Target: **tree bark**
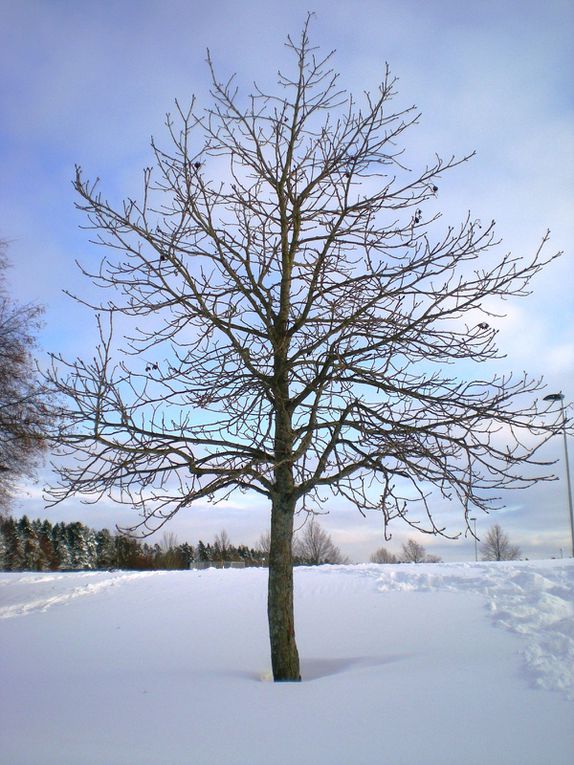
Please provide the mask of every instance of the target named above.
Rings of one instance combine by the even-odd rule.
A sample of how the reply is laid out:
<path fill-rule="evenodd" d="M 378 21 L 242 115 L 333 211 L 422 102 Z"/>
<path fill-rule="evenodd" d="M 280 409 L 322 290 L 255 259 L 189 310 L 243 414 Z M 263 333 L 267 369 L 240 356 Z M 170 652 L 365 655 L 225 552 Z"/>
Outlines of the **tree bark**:
<path fill-rule="evenodd" d="M 273 675 L 275 681 L 301 681 L 298 651 L 295 638 L 294 617 L 292 542 L 295 501 L 279 493 L 273 498 L 271 522 L 271 542 L 269 562 L 268 601 L 268 615 Z"/>
<path fill-rule="evenodd" d="M 292 406 L 289 393 L 289 335 L 288 331 L 292 265 L 284 200 L 280 200 L 282 211 L 282 268 L 280 307 L 274 330 L 275 345 L 274 352 L 274 384 L 273 396 L 275 407 L 274 453 L 275 459 L 271 522 L 271 541 L 269 561 L 268 602 L 268 615 L 273 676 L 276 682 L 301 681 L 299 659 L 295 638 L 294 621 L 293 563 L 292 545 L 294 516 L 296 504 L 293 471 L 293 447 Z"/>

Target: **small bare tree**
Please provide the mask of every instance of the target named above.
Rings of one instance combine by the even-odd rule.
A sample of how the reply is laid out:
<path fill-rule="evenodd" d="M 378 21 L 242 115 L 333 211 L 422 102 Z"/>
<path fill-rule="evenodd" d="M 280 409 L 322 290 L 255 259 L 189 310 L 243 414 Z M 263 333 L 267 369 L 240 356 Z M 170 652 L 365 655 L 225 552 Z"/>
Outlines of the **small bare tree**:
<path fill-rule="evenodd" d="M 494 524 L 488 531 L 480 547 L 482 561 L 494 561 L 515 560 L 519 559 L 521 555 L 521 551 L 519 546 L 511 544 L 509 538 L 499 524 Z"/>
<path fill-rule="evenodd" d="M 164 149 L 153 143 L 155 167 L 144 170 L 142 197 L 114 207 L 78 169 L 75 186 L 96 241 L 110 253 L 89 275 L 108 295 L 97 309 L 102 342 L 91 360 L 55 360 L 52 383 L 69 401 L 69 416 L 60 436 L 63 454 L 80 454 L 78 463 L 62 462 L 54 502 L 79 493 L 95 501 L 104 494 L 136 507 L 143 516 L 139 528 L 147 533 L 199 500 L 220 500 L 236 489 L 256 492 L 268 499 L 271 510 L 268 609 L 273 674 L 276 681 L 300 679 L 293 615 L 292 545 L 295 511 L 319 508 L 330 490 L 359 507 L 381 511 L 386 524 L 396 517 L 439 534 L 426 493 L 431 485 L 468 515 L 495 502 L 494 490 L 531 485 L 545 470 L 531 471 L 537 445 L 551 434 L 532 399 L 542 385 L 526 376 L 458 381 L 445 371 L 453 361 L 480 362 L 498 358 L 495 323 L 489 311 L 495 299 L 528 294 L 530 280 L 551 259 L 538 250 L 530 260 L 497 254 L 494 224 L 481 225 L 469 215 L 459 226 L 443 226 L 436 208 L 441 176 L 468 158 L 436 159 L 418 170 L 408 170 L 400 143 L 419 118 L 415 110 L 391 110 L 395 82 L 387 71 L 378 91 L 360 105 L 342 90 L 327 56 L 322 58 L 309 42 L 308 21 L 299 40 L 287 39 L 295 64 L 293 74 L 279 74 L 278 91 L 241 98 L 233 78 L 224 83 L 212 70 L 212 104 L 202 111 L 194 103 L 166 121 L 172 145 Z M 407 514 L 406 498 L 420 501 L 426 522 Z M 114 339 L 120 317 L 124 343 Z"/>
<path fill-rule="evenodd" d="M 406 543 L 402 543 L 401 561 L 407 563 L 419 563 L 424 562 L 426 555 L 425 547 L 411 538 L 409 538 Z"/>
<path fill-rule="evenodd" d="M 165 531 L 162 536 L 159 546 L 161 553 L 161 564 L 164 569 L 174 569 L 179 567 L 180 563 L 177 547 L 178 547 L 178 539 L 176 533 Z"/>
<path fill-rule="evenodd" d="M 311 518 L 306 523 L 301 532 L 295 536 L 294 545 L 294 553 L 301 563 L 308 565 L 336 564 L 347 563 L 348 559 L 343 556 L 337 546 L 335 546 L 329 534 L 323 529 L 315 518 Z"/>
<path fill-rule="evenodd" d="M 4 254 L 5 244 L 0 241 L 0 513 L 9 512 L 16 482 L 22 477 L 32 477 L 46 452 L 54 414 L 53 403 L 35 367 L 34 352 L 36 348 L 36 336 L 41 326 L 43 307 L 33 304 L 17 304 L 9 298 L 5 284 L 5 272 L 8 264 Z"/>
<path fill-rule="evenodd" d="M 231 540 L 226 530 L 222 530 L 221 532 L 215 535 L 213 547 L 214 549 L 214 560 L 227 561 L 229 558 L 229 554 L 231 546 Z"/>
<path fill-rule="evenodd" d="M 269 557 L 271 545 L 271 538 L 270 531 L 264 531 L 260 536 L 256 544 L 255 549 L 263 554 L 267 560 Z"/>
<path fill-rule="evenodd" d="M 370 562 L 374 563 L 383 564 L 395 564 L 399 562 L 397 556 L 392 553 L 386 548 L 382 546 L 375 551 L 370 557 Z"/>
<path fill-rule="evenodd" d="M 425 547 L 410 537 L 405 544 L 403 542 L 400 561 L 406 563 L 434 563 L 441 562 L 441 557 L 431 554 L 427 554 Z"/>

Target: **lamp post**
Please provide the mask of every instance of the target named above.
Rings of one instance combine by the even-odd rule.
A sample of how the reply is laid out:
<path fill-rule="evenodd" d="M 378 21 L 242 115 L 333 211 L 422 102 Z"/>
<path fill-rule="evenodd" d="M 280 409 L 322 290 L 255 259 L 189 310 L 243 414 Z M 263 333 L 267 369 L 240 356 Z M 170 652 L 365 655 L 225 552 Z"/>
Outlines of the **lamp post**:
<path fill-rule="evenodd" d="M 468 519 L 473 522 L 474 530 L 474 542 L 475 558 L 475 562 L 479 561 L 478 560 L 478 549 L 477 542 L 476 525 L 476 521 L 477 521 L 476 517 L 472 517 Z"/>
<path fill-rule="evenodd" d="M 562 417 L 562 425 L 564 444 L 564 452 L 567 487 L 568 502 L 570 519 L 571 535 L 571 553 L 574 558 L 574 515 L 572 499 L 572 491 L 569 464 L 566 425 L 566 415 L 564 403 L 564 396 L 561 392 L 547 395 L 542 400 L 552 402 L 560 402 Z"/>

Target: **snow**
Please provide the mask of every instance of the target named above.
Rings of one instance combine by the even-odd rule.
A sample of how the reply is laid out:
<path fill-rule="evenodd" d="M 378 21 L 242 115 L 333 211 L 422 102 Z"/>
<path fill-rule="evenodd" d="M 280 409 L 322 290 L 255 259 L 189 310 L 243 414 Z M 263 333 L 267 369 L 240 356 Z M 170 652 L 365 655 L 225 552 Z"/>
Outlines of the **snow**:
<path fill-rule="evenodd" d="M 304 681 L 298 685 L 271 683 L 266 623 L 266 570 L 259 569 L 168 572 L 84 572 L 33 574 L 0 574 L 0 641 L 2 649 L 0 724 L 1 761 L 13 765 L 152 765 L 284 765 L 294 763 L 320 765 L 451 765 L 571 764 L 574 749 L 574 560 L 508 563 L 328 566 L 295 570 L 297 631 Z"/>

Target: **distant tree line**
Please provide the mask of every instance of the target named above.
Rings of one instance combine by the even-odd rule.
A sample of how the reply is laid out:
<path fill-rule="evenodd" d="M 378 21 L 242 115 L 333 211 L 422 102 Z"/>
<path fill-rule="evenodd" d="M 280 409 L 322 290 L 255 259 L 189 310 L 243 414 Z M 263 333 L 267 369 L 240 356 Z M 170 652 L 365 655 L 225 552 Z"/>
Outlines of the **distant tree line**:
<path fill-rule="evenodd" d="M 267 565 L 269 553 L 269 532 L 263 534 L 255 548 L 244 545 L 233 545 L 225 529 L 216 535 L 212 542 L 205 543 L 200 539 L 195 546 L 188 543 L 179 544 L 174 534 L 165 534 L 160 542 L 153 544 L 119 533 L 112 533 L 107 529 L 96 531 L 79 522 L 53 524 L 48 520 L 31 520 L 25 515 L 17 520 L 11 517 L 0 517 L 0 571 L 98 570 L 117 569 L 142 570 L 170 570 L 187 569 L 194 563 L 207 563 L 239 562 L 247 566 Z M 330 535 L 312 518 L 294 540 L 294 565 L 319 565 L 327 563 L 349 563 L 347 559 L 333 543 Z"/>
<path fill-rule="evenodd" d="M 119 533 L 112 533 L 107 529 L 96 531 L 79 522 L 53 524 L 47 520 L 31 520 L 25 515 L 17 520 L 11 517 L 0 517 L 0 571 L 98 570 L 117 569 L 142 570 L 172 570 L 187 569 L 194 563 L 220 563 L 239 562 L 248 567 L 267 565 L 269 553 L 269 532 L 262 534 L 255 548 L 244 545 L 233 545 L 226 530 L 216 534 L 212 542 L 205 543 L 200 539 L 195 546 L 188 543 L 179 544 L 174 534 L 165 534 L 160 542 L 153 544 Z M 349 563 L 347 559 L 333 543 L 330 537 L 313 518 L 295 538 L 294 565 L 319 565 L 327 563 Z"/>
<path fill-rule="evenodd" d="M 511 543 L 509 538 L 499 524 L 495 524 L 488 531 L 480 547 L 482 561 L 510 561 L 520 559 L 522 553 L 520 547 Z M 441 562 L 441 558 L 427 553 L 423 545 L 410 538 L 402 546 L 401 552 L 398 556 L 382 546 L 370 556 L 370 562 L 382 564 L 411 563 L 428 563 Z"/>
<path fill-rule="evenodd" d="M 0 570 L 7 571 L 98 570 L 117 569 L 142 570 L 188 569 L 193 562 L 241 561 L 247 566 L 263 565 L 266 552 L 243 545 L 233 546 L 225 531 L 217 535 L 212 543 L 205 543 L 201 540 L 194 546 L 188 543 L 178 544 L 175 535 L 166 535 L 160 543 L 151 544 L 119 533 L 112 533 L 107 529 L 96 531 L 79 522 L 53 524 L 47 520 L 30 520 L 26 515 L 16 521 L 13 517 L 0 518 Z"/>

